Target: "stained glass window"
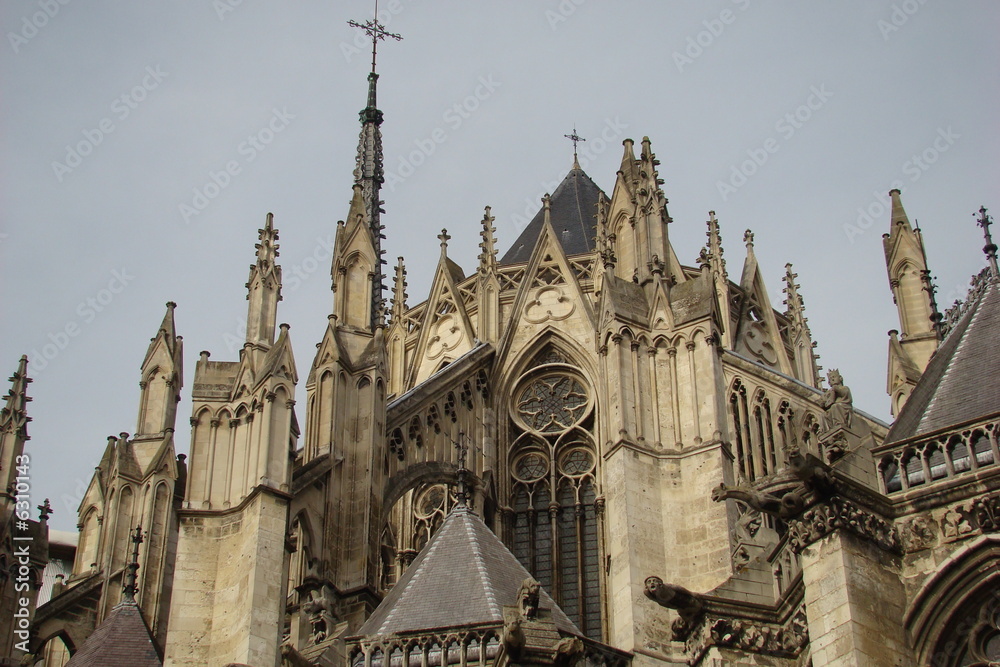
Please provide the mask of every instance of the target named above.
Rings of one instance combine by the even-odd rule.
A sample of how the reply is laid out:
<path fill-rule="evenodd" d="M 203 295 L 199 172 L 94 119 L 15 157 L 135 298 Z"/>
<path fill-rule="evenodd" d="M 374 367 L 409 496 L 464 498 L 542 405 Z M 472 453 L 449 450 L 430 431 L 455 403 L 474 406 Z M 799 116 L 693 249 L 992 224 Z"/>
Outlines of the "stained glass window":
<path fill-rule="evenodd" d="M 562 374 L 553 374 L 540 377 L 530 382 L 521 392 L 516 406 L 517 414 L 528 428 L 544 433 L 556 433 L 567 429 L 578 423 L 585 415 L 588 403 L 587 393 L 580 382 L 571 376 Z"/>

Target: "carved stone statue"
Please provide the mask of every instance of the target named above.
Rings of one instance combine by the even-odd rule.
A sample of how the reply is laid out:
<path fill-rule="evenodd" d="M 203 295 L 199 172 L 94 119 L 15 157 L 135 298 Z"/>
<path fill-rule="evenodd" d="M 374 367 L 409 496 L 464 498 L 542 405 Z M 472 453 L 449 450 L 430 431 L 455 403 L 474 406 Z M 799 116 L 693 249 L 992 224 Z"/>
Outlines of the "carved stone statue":
<path fill-rule="evenodd" d="M 829 431 L 840 427 L 849 429 L 851 425 L 853 412 L 853 402 L 850 389 L 843 384 L 843 379 L 838 369 L 831 369 L 828 375 L 830 386 L 823 394 L 821 398 L 821 404 L 825 411 L 822 422 L 823 431 Z"/>
<path fill-rule="evenodd" d="M 518 606 L 521 616 L 526 619 L 533 619 L 537 614 L 539 602 L 540 584 L 541 583 L 530 577 L 523 581 L 517 595 Z"/>
<path fill-rule="evenodd" d="M 328 584 L 321 589 L 310 590 L 310 599 L 302 605 L 303 612 L 308 615 L 311 631 L 309 642 L 316 645 L 327 639 L 334 626 L 335 621 L 333 613 L 333 595 Z"/>
<path fill-rule="evenodd" d="M 507 652 L 514 660 L 518 659 L 523 648 L 526 642 L 526 638 L 523 630 L 521 627 L 521 617 L 515 617 L 507 620 L 503 628 L 502 641 Z"/>
<path fill-rule="evenodd" d="M 704 607 L 701 597 L 680 586 L 664 583 L 659 577 L 651 576 L 645 580 L 645 595 L 658 604 L 666 608 L 673 609 L 678 612 L 679 618 L 673 623 L 672 628 L 675 640 L 681 640 L 689 634 L 693 626 L 693 622 Z"/>
<path fill-rule="evenodd" d="M 562 638 L 555 646 L 552 654 L 553 664 L 557 667 L 572 667 L 578 663 L 583 656 L 584 650 L 583 642 L 577 637 L 570 637 Z"/>
<path fill-rule="evenodd" d="M 797 515 L 804 508 L 804 500 L 800 494 L 793 491 L 789 491 L 779 498 L 773 494 L 760 491 L 748 487 L 734 486 L 728 486 L 721 484 L 712 490 L 712 500 L 716 502 L 732 499 L 742 502 L 754 510 L 782 518 L 786 518 Z"/>

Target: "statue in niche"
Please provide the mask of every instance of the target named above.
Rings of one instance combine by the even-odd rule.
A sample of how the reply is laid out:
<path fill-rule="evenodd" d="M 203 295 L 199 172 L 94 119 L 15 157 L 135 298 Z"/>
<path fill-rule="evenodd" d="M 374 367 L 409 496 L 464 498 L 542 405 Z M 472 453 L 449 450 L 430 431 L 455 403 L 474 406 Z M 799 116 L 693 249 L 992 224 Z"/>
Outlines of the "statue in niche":
<path fill-rule="evenodd" d="M 853 401 L 850 389 L 843 384 L 843 379 L 838 369 L 831 369 L 828 375 L 830 386 L 823 394 L 820 401 L 824 411 L 822 426 L 824 431 L 829 431 L 839 428 L 850 429 L 853 415 Z"/>

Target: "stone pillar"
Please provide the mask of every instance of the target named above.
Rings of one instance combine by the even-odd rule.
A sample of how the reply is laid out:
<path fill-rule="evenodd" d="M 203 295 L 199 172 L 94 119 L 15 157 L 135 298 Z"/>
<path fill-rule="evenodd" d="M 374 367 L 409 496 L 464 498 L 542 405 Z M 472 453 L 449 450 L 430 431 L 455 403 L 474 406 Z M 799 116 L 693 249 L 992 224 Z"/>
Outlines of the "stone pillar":
<path fill-rule="evenodd" d="M 801 557 L 805 604 L 814 664 L 832 667 L 853 667 L 857 665 L 872 667 L 895 667 L 915 664 L 908 645 L 902 620 L 905 609 L 905 592 L 899 576 L 900 559 L 865 539 L 842 529 L 837 529 L 802 550 Z"/>

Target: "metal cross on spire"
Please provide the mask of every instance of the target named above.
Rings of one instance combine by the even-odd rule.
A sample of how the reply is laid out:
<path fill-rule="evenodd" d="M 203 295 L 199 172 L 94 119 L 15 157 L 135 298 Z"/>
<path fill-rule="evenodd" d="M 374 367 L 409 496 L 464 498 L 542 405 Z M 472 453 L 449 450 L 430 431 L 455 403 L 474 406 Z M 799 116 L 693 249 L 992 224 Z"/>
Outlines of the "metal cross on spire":
<path fill-rule="evenodd" d="M 986 244 L 983 249 L 988 259 L 990 265 L 990 269 L 994 276 L 1000 276 L 1000 271 L 998 267 L 997 255 L 998 247 L 993 241 L 990 226 L 993 222 L 990 216 L 986 215 L 988 210 L 985 206 L 981 206 L 977 223 L 983 230 Z"/>
<path fill-rule="evenodd" d="M 577 131 L 574 124 L 574 126 L 572 134 L 563 135 L 564 137 L 569 139 L 573 142 L 574 158 L 574 167 L 579 169 L 578 157 L 577 152 L 578 142 L 586 141 L 586 139 L 578 135 Z"/>
<path fill-rule="evenodd" d="M 375 11 L 373 19 L 365 22 L 364 24 L 351 20 L 346 23 L 351 26 L 362 30 L 370 36 L 373 44 L 372 57 L 372 73 L 376 72 L 376 57 L 378 40 L 384 40 L 388 37 L 400 42 L 403 38 L 397 33 L 391 33 L 385 30 L 385 26 L 378 21 L 378 2 L 376 0 L 375 5 Z"/>

